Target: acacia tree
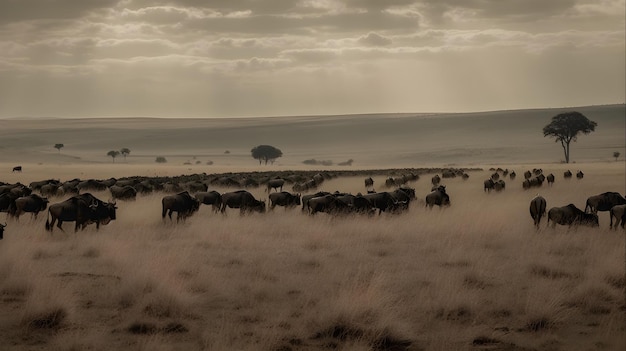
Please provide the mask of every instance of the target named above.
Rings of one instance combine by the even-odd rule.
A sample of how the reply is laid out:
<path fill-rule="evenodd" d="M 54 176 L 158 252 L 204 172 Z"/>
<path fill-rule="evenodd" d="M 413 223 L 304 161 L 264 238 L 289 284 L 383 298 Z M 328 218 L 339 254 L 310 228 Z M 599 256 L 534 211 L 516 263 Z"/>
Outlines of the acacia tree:
<path fill-rule="evenodd" d="M 129 155 L 131 151 L 129 150 L 131 149 L 126 148 L 122 148 L 120 151 L 120 152 L 124 158 L 124 161 L 126 161 L 127 154 L 128 155 Z"/>
<path fill-rule="evenodd" d="M 597 123 L 590 120 L 580 112 L 573 111 L 559 114 L 553 117 L 550 123 L 543 128 L 543 132 L 544 136 L 554 137 L 556 142 L 560 142 L 563 148 L 565 156 L 565 162 L 569 164 L 570 156 L 570 141 L 576 141 L 579 133 L 588 134 L 595 130 Z"/>
<path fill-rule="evenodd" d="M 120 154 L 120 152 L 115 150 L 112 150 L 107 153 L 107 156 L 111 156 L 113 160 L 113 162 L 115 162 L 115 158 Z"/>
<path fill-rule="evenodd" d="M 614 153 L 613 151 L 613 156 L 616 160 L 616 162 L 621 154 L 619 153 L 621 152 L 616 151 Z"/>
<path fill-rule="evenodd" d="M 64 146 L 64 144 L 60 143 L 57 144 L 56 145 L 55 143 L 54 148 L 58 149 L 59 153 L 60 153 L 61 148 L 65 147 Z"/>
<path fill-rule="evenodd" d="M 254 147 L 251 151 L 253 158 L 259 160 L 259 165 L 264 161 L 266 165 L 269 160 L 272 164 L 277 158 L 282 157 L 282 151 L 272 146 L 268 145 L 261 145 Z"/>

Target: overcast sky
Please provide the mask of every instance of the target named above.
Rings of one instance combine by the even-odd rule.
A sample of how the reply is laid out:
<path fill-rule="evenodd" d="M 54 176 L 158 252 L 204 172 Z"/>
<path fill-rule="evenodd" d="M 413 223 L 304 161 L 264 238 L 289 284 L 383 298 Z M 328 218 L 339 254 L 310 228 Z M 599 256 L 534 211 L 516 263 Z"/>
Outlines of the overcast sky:
<path fill-rule="evenodd" d="M 0 0 L 0 117 L 33 116 L 85 117 L 96 116 L 213 117 L 336 114 L 391 112 L 460 112 L 623 103 L 626 95 L 625 48 L 625 0 L 176 0 Z"/>

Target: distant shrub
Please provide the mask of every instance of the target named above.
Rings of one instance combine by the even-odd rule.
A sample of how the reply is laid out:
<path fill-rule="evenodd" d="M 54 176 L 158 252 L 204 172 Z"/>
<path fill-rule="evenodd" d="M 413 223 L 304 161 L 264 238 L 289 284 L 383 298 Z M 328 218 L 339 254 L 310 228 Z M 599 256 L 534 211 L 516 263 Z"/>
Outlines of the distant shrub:
<path fill-rule="evenodd" d="M 213 165 L 213 161 L 210 160 L 205 163 L 208 165 Z"/>
<path fill-rule="evenodd" d="M 309 165 L 318 165 L 329 166 L 333 165 L 333 162 L 330 160 L 325 160 L 307 159 L 309 160 L 304 160 L 303 163 Z"/>
<path fill-rule="evenodd" d="M 155 162 L 160 163 L 165 163 L 167 162 L 166 158 L 162 156 L 158 156 L 155 161 Z"/>

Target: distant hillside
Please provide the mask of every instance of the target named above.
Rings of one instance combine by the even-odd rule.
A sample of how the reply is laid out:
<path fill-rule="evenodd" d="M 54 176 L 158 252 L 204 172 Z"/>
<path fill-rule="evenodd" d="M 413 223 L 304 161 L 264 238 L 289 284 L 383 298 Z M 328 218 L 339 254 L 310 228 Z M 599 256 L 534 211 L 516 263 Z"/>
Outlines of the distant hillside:
<path fill-rule="evenodd" d="M 552 109 L 541 109 L 445 114 L 384 114 L 321 116 L 208 119 L 155 119 L 149 118 L 0 120 L 0 150 L 5 161 L 17 161 L 25 157 L 38 163 L 54 159 L 61 162 L 108 162 L 107 151 L 127 147 L 131 149 L 130 162 L 152 162 L 155 155 L 183 158 L 194 156 L 232 162 L 250 162 L 250 148 L 260 144 L 271 144 L 281 149 L 285 155 L 279 161 L 284 164 L 299 164 L 306 159 L 321 159 L 339 162 L 354 158 L 355 165 L 364 164 L 396 165 L 501 163 L 530 161 L 535 162 L 559 162 L 563 157 L 562 148 L 551 139 L 543 137 L 542 129 L 558 112 L 578 110 L 599 124 L 595 132 L 581 137 L 572 146 L 573 161 L 589 161 L 611 159 L 612 151 L 620 151 L 624 154 L 626 129 L 625 125 L 626 113 L 625 104 Z M 52 147 L 57 142 L 65 145 L 60 154 Z"/>

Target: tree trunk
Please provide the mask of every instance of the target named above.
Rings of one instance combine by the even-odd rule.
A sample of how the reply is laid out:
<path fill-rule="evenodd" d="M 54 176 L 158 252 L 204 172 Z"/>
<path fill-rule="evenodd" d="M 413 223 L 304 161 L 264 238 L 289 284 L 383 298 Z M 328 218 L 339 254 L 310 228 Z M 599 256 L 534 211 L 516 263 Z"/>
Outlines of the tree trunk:
<path fill-rule="evenodd" d="M 564 142 L 566 141 L 561 140 L 561 144 L 564 151 L 565 158 L 565 162 L 568 163 L 569 163 L 569 143 Z"/>

